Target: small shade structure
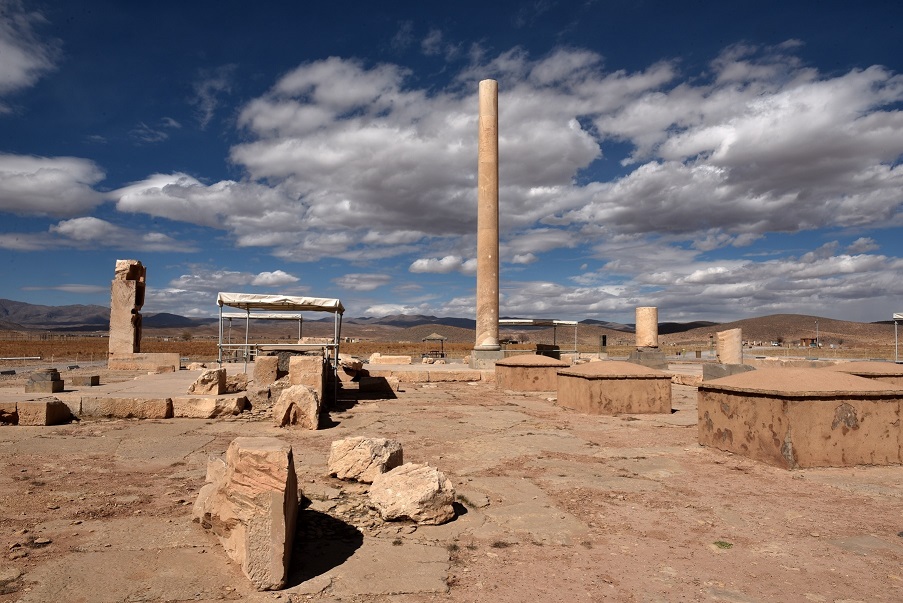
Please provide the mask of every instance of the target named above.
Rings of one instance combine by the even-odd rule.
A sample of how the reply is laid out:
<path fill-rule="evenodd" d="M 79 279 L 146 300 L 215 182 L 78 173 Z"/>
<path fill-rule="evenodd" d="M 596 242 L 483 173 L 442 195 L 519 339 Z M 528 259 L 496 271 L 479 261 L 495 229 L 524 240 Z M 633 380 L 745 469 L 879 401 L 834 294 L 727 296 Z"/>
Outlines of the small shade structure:
<path fill-rule="evenodd" d="M 553 328 L 553 346 L 557 346 L 557 328 L 563 326 L 568 327 L 573 326 L 574 330 L 574 347 L 573 352 L 577 354 L 577 344 L 578 340 L 577 335 L 577 321 L 567 321 L 551 319 L 532 319 L 511 318 L 507 319 L 499 319 L 499 326 L 551 327 Z M 568 352 L 572 350 L 562 350 Z"/>
<path fill-rule="evenodd" d="M 444 343 L 448 338 L 437 333 L 433 333 L 421 340 L 424 344 L 424 349 L 422 353 L 422 358 L 445 358 L 446 354 L 444 350 Z"/>
<path fill-rule="evenodd" d="M 341 334 L 341 325 L 344 308 L 338 299 L 333 299 L 271 294 L 233 293 L 219 292 L 217 298 L 220 314 L 218 363 L 222 364 L 224 350 L 242 350 L 246 369 L 252 346 L 256 348 L 263 344 L 249 344 L 249 327 L 251 319 L 290 320 L 299 320 L 299 341 L 301 336 L 302 312 L 328 312 L 334 315 L 334 335 L 330 344 L 280 344 L 280 347 L 295 349 L 326 348 L 328 357 L 332 357 L 333 367 L 337 367 Z M 223 344 L 224 321 L 228 319 L 231 326 L 231 320 L 237 317 L 245 317 L 245 340 L 243 344 Z M 243 310 L 243 313 L 224 313 L 223 307 L 228 307 Z"/>
<path fill-rule="evenodd" d="M 898 323 L 903 320 L 903 313 L 894 313 L 893 315 L 895 338 L 895 363 L 900 363 L 901 362 L 898 349 Z"/>

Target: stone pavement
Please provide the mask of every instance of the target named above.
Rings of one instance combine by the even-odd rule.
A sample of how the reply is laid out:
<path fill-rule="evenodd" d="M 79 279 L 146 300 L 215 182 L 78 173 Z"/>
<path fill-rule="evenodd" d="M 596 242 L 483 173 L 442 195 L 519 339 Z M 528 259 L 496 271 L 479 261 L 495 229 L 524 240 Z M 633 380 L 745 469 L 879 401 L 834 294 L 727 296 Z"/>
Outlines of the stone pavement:
<path fill-rule="evenodd" d="M 857 600 L 893 601 L 903 599 L 903 543 L 899 511 L 903 490 L 899 467 L 783 471 L 696 445 L 695 388 L 675 384 L 672 415 L 586 416 L 555 406 L 555 393 L 499 392 L 490 381 L 469 382 L 410 383 L 392 399 L 356 400 L 349 390 L 320 431 L 280 429 L 255 412 L 223 419 L 103 420 L 48 427 L 0 427 L 0 528 L 4 557 L 0 558 L 0 602 L 82 601 L 96 603 L 127 601 L 438 601 L 602 600 L 625 601 L 712 600 L 716 601 Z M 191 505 L 204 481 L 208 456 L 223 453 L 231 440 L 242 435 L 274 436 L 292 443 L 303 501 L 289 589 L 276 593 L 257 593 L 211 535 L 190 520 Z M 367 504 L 366 486 L 327 477 L 327 460 L 331 441 L 355 435 L 393 438 L 403 443 L 405 461 L 435 465 L 452 480 L 458 494 L 457 519 L 440 527 L 382 522 Z M 108 386 L 124 396 L 184 393 L 197 372 L 181 371 Z"/>

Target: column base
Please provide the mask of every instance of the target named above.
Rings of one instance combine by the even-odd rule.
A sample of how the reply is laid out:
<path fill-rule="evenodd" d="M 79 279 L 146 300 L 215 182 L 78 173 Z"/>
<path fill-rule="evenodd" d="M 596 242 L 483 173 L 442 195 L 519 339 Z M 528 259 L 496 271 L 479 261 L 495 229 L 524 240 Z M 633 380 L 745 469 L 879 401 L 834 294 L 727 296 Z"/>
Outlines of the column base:
<path fill-rule="evenodd" d="M 471 353 L 470 358 L 470 366 L 472 369 L 485 370 L 493 370 L 496 362 L 505 358 L 505 354 L 503 350 L 474 349 Z"/>
<path fill-rule="evenodd" d="M 628 355 L 628 362 L 630 362 L 658 370 L 667 370 L 668 364 L 664 352 L 653 348 L 647 348 L 634 350 Z"/>

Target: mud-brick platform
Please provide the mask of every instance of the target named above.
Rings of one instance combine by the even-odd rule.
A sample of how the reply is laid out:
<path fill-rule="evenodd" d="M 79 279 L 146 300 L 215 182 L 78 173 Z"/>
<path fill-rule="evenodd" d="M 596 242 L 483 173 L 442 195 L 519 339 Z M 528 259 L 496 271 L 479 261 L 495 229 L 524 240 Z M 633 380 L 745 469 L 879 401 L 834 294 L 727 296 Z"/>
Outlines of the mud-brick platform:
<path fill-rule="evenodd" d="M 903 364 L 897 364 L 888 362 L 872 361 L 857 361 L 855 362 L 844 362 L 829 366 L 824 369 L 858 376 L 888 383 L 903 388 Z"/>
<path fill-rule="evenodd" d="M 522 354 L 500 360 L 495 364 L 496 384 L 499 389 L 517 391 L 555 391 L 557 387 L 558 371 L 570 367 L 569 363 L 542 355 L 528 354 Z"/>
<path fill-rule="evenodd" d="M 900 415 L 903 387 L 825 369 L 786 369 L 767 368 L 702 383 L 698 390 L 699 443 L 728 451 L 783 468 L 836 467 L 859 465 L 890 465 L 903 463 Z"/>
<path fill-rule="evenodd" d="M 628 362 L 618 361 L 600 361 L 558 371 L 558 405 L 589 414 L 638 414 L 671 412 L 671 374 Z"/>

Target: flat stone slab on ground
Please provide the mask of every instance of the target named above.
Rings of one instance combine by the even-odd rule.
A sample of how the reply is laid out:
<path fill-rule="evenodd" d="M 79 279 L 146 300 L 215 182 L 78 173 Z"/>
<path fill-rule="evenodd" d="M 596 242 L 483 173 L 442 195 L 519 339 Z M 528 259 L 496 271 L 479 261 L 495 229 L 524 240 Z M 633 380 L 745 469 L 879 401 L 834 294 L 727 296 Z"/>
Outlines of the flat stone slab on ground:
<path fill-rule="evenodd" d="M 214 418 L 224 416 L 232 416 L 240 414 L 248 405 L 247 397 L 243 395 L 234 394 L 219 396 L 181 396 L 172 398 L 173 417 L 190 418 Z"/>
<path fill-rule="evenodd" d="M 171 398 L 151 398 L 137 397 L 133 398 L 121 397 L 83 396 L 80 401 L 79 417 L 131 418 L 146 419 L 163 419 L 172 418 L 173 414 L 172 402 Z"/>

